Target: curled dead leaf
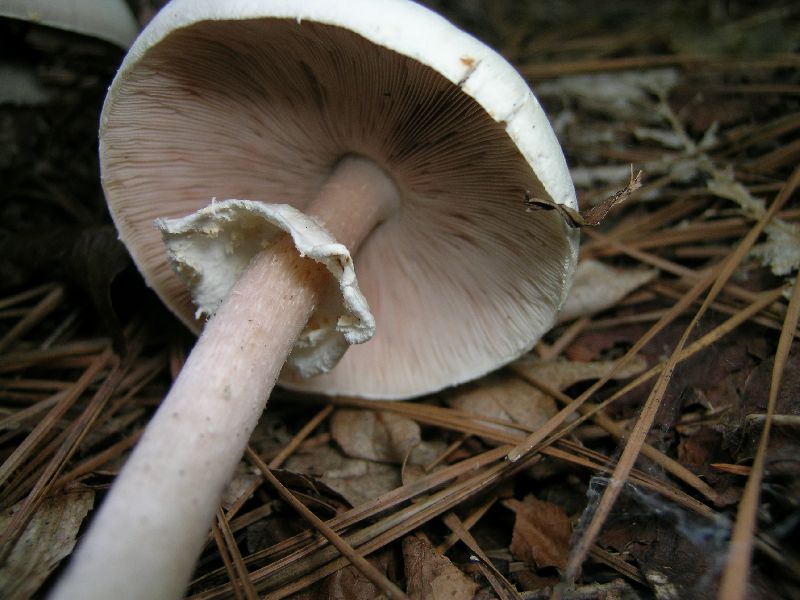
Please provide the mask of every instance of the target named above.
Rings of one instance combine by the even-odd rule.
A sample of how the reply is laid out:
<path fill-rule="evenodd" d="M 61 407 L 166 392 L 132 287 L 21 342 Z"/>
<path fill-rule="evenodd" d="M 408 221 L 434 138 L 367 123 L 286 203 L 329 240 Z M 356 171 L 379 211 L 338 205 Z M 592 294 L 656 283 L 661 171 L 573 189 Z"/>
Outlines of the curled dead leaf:
<path fill-rule="evenodd" d="M 420 427 L 414 420 L 392 413 L 350 409 L 340 409 L 335 412 L 330 423 L 331 435 L 347 456 L 380 462 L 399 463 L 404 461 L 412 449 L 421 443 Z"/>
<path fill-rule="evenodd" d="M 641 188 L 642 171 L 638 171 L 634 176 L 632 165 L 629 183 L 624 187 L 596 205 L 585 211 L 578 211 L 562 204 L 557 203 L 547 199 L 542 199 L 526 194 L 525 201 L 529 211 L 534 210 L 556 210 L 561 214 L 568 226 L 573 228 L 594 227 L 601 224 L 613 207 L 627 200 L 637 190 Z"/>
<path fill-rule="evenodd" d="M 521 375 L 526 375 L 541 381 L 547 382 L 551 387 L 562 391 L 579 382 L 598 379 L 604 376 L 614 365 L 615 361 L 602 361 L 586 362 L 562 360 L 543 360 L 529 354 L 511 365 L 512 370 Z M 639 374 L 647 368 L 647 362 L 645 358 L 638 356 L 630 360 L 615 373 L 612 379 L 617 380 L 624 380 Z"/>
<path fill-rule="evenodd" d="M 538 500 L 530 494 L 521 502 L 514 503 L 516 515 L 510 549 L 513 555 L 519 560 L 535 564 L 538 568 L 555 567 L 562 570 L 566 567 L 569 554 L 569 542 L 571 534 L 571 523 L 569 518 L 561 507 L 552 503 Z"/>
<path fill-rule="evenodd" d="M 7 600 L 24 600 L 32 597 L 64 558 L 71 553 L 76 543 L 78 532 L 83 521 L 94 503 L 94 491 L 80 491 L 47 498 L 33 517 L 0 570 L 0 595 Z M 0 530 L 4 530 L 18 506 L 0 517 Z"/>
<path fill-rule="evenodd" d="M 303 450 L 292 455 L 286 462 L 287 469 L 308 474 L 317 478 L 346 499 L 354 507 L 377 497 L 401 485 L 400 468 L 395 465 L 344 456 L 337 448 L 329 446 L 320 446 L 310 450 Z"/>
<path fill-rule="evenodd" d="M 485 417 L 517 423 L 533 430 L 541 426 L 558 411 L 554 400 L 515 377 L 504 374 L 495 374 L 486 377 L 471 385 L 460 388 L 447 400 L 452 407 Z M 519 433 L 518 429 L 487 423 L 487 425 L 512 433 Z"/>
<path fill-rule="evenodd" d="M 319 589 L 319 593 L 313 597 L 317 600 L 372 600 L 385 597 L 377 587 L 362 573 L 352 564 L 337 571 L 325 579 Z M 369 556 L 369 561 L 382 573 L 391 579 L 395 568 L 394 554 L 389 551 L 383 551 Z"/>
<path fill-rule="evenodd" d="M 558 317 L 559 323 L 583 316 L 589 316 L 615 306 L 622 299 L 635 290 L 653 280 L 658 274 L 657 270 L 644 268 L 624 269 L 610 267 L 599 261 L 591 260 L 579 261 L 575 274 L 572 287 L 565 303 Z"/>
<path fill-rule="evenodd" d="M 407 586 L 407 594 L 411 600 L 468 600 L 472 598 L 479 587 L 476 582 L 467 576 L 446 557 L 438 553 L 427 539 L 417 536 L 409 536 L 403 539 L 403 553 Z"/>

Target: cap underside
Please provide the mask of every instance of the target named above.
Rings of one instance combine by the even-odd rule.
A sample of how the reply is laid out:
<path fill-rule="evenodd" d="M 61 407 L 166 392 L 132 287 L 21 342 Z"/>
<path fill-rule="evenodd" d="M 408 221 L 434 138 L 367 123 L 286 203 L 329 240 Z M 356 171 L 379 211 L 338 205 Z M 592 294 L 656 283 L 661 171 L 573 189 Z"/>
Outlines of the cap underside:
<path fill-rule="evenodd" d="M 402 207 L 388 220 L 375 229 L 354 257 L 359 284 L 377 321 L 377 333 L 369 343 L 351 348 L 333 372 L 307 380 L 285 379 L 283 384 L 308 390 L 383 398 L 412 397 L 473 378 L 509 361 L 528 348 L 551 325 L 574 260 L 572 242 L 556 212 L 525 213 L 525 193 L 548 197 L 501 123 L 495 122 L 477 102 L 430 68 L 370 42 L 343 28 L 285 19 L 262 19 L 242 21 L 206 21 L 176 31 L 148 52 L 117 86 L 113 100 L 106 108 L 101 148 L 104 187 L 117 227 L 148 282 L 183 320 L 197 329 L 187 291 L 169 267 L 154 219 L 187 215 L 215 199 L 240 198 L 293 205 L 301 211 L 315 195 L 333 166 L 346 154 L 368 156 L 393 177 L 402 194 Z"/>

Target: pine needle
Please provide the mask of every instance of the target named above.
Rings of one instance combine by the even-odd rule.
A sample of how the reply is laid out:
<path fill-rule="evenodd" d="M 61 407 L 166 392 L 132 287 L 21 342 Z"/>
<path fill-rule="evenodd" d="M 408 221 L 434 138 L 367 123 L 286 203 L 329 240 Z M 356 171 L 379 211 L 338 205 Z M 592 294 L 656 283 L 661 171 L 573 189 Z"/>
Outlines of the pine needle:
<path fill-rule="evenodd" d="M 283 499 L 306 520 L 310 522 L 322 535 L 368 579 L 391 599 L 408 600 L 408 596 L 402 591 L 361 554 L 353 549 L 348 543 L 296 498 L 272 473 L 269 468 L 248 445 L 246 452 L 247 456 L 260 471 L 264 477 L 276 490 Z"/>
<path fill-rule="evenodd" d="M 643 407 L 636 424 L 630 434 L 621 456 L 589 524 L 573 549 L 564 577 L 568 586 L 576 578 L 588 553 L 610 513 L 622 489 L 643 445 L 680 355 L 691 334 L 710 303 L 714 300 L 753 245 L 770 220 L 789 198 L 800 183 L 800 167 L 798 167 L 788 181 L 768 210 L 739 244 L 731 255 L 723 264 L 704 302 L 686 329 L 667 362 Z M 554 593 L 554 598 L 560 597 L 560 586 Z"/>
<path fill-rule="evenodd" d="M 729 552 L 718 595 L 718 600 L 743 600 L 747 595 L 747 585 L 760 495 L 761 483 L 764 473 L 770 430 L 782 379 L 800 315 L 800 285 L 796 281 L 788 308 L 783 330 L 779 339 L 774 362 L 766 416 L 754 461 L 739 505 L 735 525 L 732 533 Z"/>
<path fill-rule="evenodd" d="M 220 533 L 222 540 L 217 540 L 217 544 L 224 561 L 225 554 L 229 554 L 235 572 L 232 581 L 234 589 L 236 589 L 236 579 L 240 584 L 246 600 L 258 600 L 258 596 L 255 590 L 230 527 L 230 525 L 221 508 L 217 510 L 215 527 Z M 227 562 L 225 567 L 228 568 Z"/>

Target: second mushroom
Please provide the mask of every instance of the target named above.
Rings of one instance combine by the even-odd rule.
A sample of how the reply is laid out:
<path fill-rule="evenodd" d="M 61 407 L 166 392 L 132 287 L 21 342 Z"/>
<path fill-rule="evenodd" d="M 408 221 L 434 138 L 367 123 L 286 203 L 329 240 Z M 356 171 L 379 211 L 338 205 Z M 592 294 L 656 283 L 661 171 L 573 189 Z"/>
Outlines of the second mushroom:
<path fill-rule="evenodd" d="M 429 10 L 407 0 L 240 0 L 173 0 L 155 17 L 133 45 L 109 91 L 102 115 L 100 144 L 103 185 L 114 222 L 147 282 L 189 327 L 202 332 L 193 352 L 108 495 L 53 598 L 178 598 L 186 586 L 218 502 L 276 381 L 298 390 L 389 399 L 419 396 L 478 377 L 526 352 L 552 324 L 567 292 L 576 260 L 577 233 L 566 226 L 557 211 L 526 213 L 525 198 L 533 196 L 575 208 L 575 196 L 561 150 L 540 106 L 521 77 L 500 56 Z"/>

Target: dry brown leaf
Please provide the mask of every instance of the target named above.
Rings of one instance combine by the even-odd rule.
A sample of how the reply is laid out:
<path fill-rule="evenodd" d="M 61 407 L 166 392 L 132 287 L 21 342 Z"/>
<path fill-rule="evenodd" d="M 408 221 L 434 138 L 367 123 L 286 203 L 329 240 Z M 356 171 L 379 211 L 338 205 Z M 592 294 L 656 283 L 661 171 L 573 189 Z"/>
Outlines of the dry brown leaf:
<path fill-rule="evenodd" d="M 252 494 L 253 487 L 256 482 L 261 476 L 251 472 L 241 472 L 241 470 L 236 473 L 223 492 L 223 496 L 221 500 L 221 504 L 225 510 L 229 510 L 233 506 L 242 501 L 245 494 Z"/>
<path fill-rule="evenodd" d="M 484 377 L 479 381 L 456 390 L 447 400 L 451 406 L 483 417 L 513 422 L 535 431 L 557 413 L 555 401 L 547 395 L 516 376 L 498 373 Z M 564 390 L 576 383 L 600 378 L 611 369 L 613 362 L 574 362 L 562 360 L 542 360 L 529 354 L 513 364 L 511 369 L 520 374 L 525 374 L 546 382 L 558 390 Z M 627 379 L 642 372 L 648 366 L 644 358 L 636 357 L 614 375 L 613 379 Z M 486 422 L 487 427 L 495 427 L 499 430 L 519 434 L 518 429 Z"/>
<path fill-rule="evenodd" d="M 287 460 L 286 468 L 293 471 L 309 474 L 319 479 L 346 499 L 354 506 L 362 504 L 401 485 L 400 470 L 398 466 L 344 456 L 338 449 L 328 446 L 320 446 L 314 449 L 297 452 Z"/>
<path fill-rule="evenodd" d="M 407 594 L 411 600 L 467 600 L 472 599 L 478 588 L 478 584 L 468 577 L 447 558 L 436 551 L 428 540 L 417 536 L 409 536 L 403 539 L 403 552 L 407 585 Z"/>
<path fill-rule="evenodd" d="M 386 597 L 372 582 L 353 565 L 349 565 L 326 578 L 313 597 L 317 600 L 373 600 Z M 394 556 L 392 552 L 383 551 L 369 557 L 370 562 L 381 572 L 390 577 L 394 569 Z"/>
<path fill-rule="evenodd" d="M 541 360 L 529 354 L 513 364 L 514 370 L 528 375 L 536 379 L 546 382 L 551 387 L 562 391 L 579 382 L 602 378 L 614 365 L 614 361 L 578 362 L 559 360 Z M 636 356 L 615 373 L 612 379 L 617 380 L 624 380 L 639 374 L 647 368 L 647 361 L 642 357 Z"/>
<path fill-rule="evenodd" d="M 521 502 L 516 503 L 516 515 L 510 548 L 513 555 L 519 560 L 529 563 L 535 563 L 538 568 L 553 567 L 563 570 L 566 566 L 569 554 L 569 544 L 571 532 L 571 524 L 569 518 L 561 507 L 552 503 L 538 500 L 530 494 Z"/>
<path fill-rule="evenodd" d="M 17 543 L 5 564 L 0 569 L 0 597 L 9 600 L 24 600 L 32 597 L 64 558 L 73 551 L 80 526 L 94 503 L 94 491 L 80 491 L 47 498 L 35 514 Z M 0 516 L 0 530 L 4 530 L 19 504 L 1 516 Z"/>
<path fill-rule="evenodd" d="M 588 209 L 583 211 L 576 210 L 548 199 L 543 199 L 531 196 L 530 191 L 526 193 L 525 199 L 528 211 L 539 210 L 555 210 L 559 212 L 568 226 L 573 228 L 590 227 L 595 227 L 601 224 L 613 208 L 629 199 L 634 192 L 641 188 L 642 171 L 638 171 L 634 176 L 633 165 L 631 165 L 630 181 L 627 185 Z"/>
<path fill-rule="evenodd" d="M 429 474 L 428 466 L 438 460 L 446 449 L 448 445 L 442 440 L 427 441 L 423 440 L 410 454 L 407 461 L 402 465 L 401 474 L 403 485 L 408 485 Z M 433 470 L 437 470 L 445 466 L 439 463 Z"/>
<path fill-rule="evenodd" d="M 447 400 L 452 407 L 485 417 L 509 421 L 520 424 L 535 430 L 542 425 L 558 411 L 553 400 L 516 377 L 505 374 L 494 374 L 486 377 L 472 385 L 460 389 Z M 518 434 L 519 430 L 497 425 L 496 428 Z"/>
<path fill-rule="evenodd" d="M 444 440 L 422 440 L 410 453 L 405 465 L 415 465 L 426 466 L 438 458 L 442 452 L 446 449 L 447 445 Z"/>
<path fill-rule="evenodd" d="M 372 600 L 385 597 L 375 585 L 354 567 L 351 565 L 335 572 L 327 578 L 321 588 L 314 597 L 317 600 Z"/>
<path fill-rule="evenodd" d="M 612 307 L 630 293 L 654 279 L 657 274 L 656 270 L 643 268 L 627 269 L 612 268 L 599 261 L 589 259 L 578 263 L 572 288 L 569 293 L 565 304 L 558 317 L 559 322 L 563 322 L 579 317 L 588 316 Z"/>
<path fill-rule="evenodd" d="M 351 457 L 383 462 L 400 463 L 405 460 L 411 450 L 421 442 L 420 427 L 414 420 L 393 413 L 351 409 L 340 409 L 335 412 L 330 423 L 332 437 L 339 445 L 345 454 Z"/>

